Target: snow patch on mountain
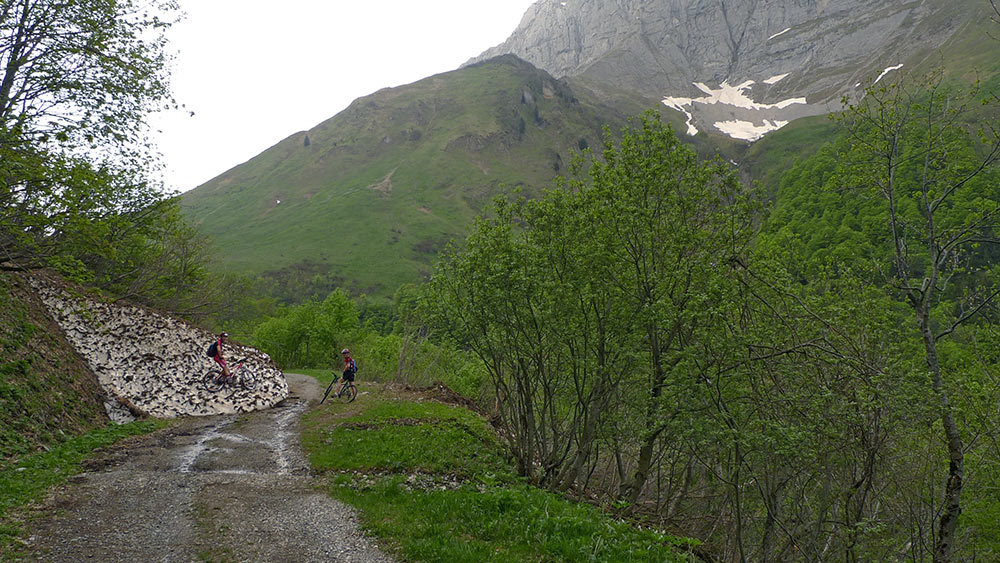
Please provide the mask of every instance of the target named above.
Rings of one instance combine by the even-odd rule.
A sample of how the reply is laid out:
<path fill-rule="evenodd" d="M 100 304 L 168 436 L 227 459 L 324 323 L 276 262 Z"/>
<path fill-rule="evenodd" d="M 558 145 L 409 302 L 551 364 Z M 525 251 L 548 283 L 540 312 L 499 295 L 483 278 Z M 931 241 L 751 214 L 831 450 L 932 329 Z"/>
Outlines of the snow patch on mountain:
<path fill-rule="evenodd" d="M 783 30 L 768 37 L 768 41 L 769 41 L 778 37 L 786 33 L 792 29 L 790 27 Z"/>
<path fill-rule="evenodd" d="M 714 124 L 716 128 L 732 138 L 749 141 L 754 141 L 762 137 L 769 132 L 774 131 L 788 124 L 790 121 L 773 121 L 768 119 L 764 119 L 761 125 L 757 125 L 752 122 L 740 120 L 736 120 L 717 122 Z"/>
<path fill-rule="evenodd" d="M 873 83 L 873 85 L 876 84 L 890 72 L 897 70 L 903 67 L 903 64 L 899 64 L 894 66 L 888 67 L 882 71 L 882 73 L 876 79 Z"/>
<path fill-rule="evenodd" d="M 666 97 L 662 100 L 663 104 L 686 115 L 687 134 L 694 136 L 699 131 L 693 124 L 694 119 L 693 112 L 699 105 L 708 106 L 715 105 L 764 112 L 783 109 L 795 104 L 806 104 L 806 97 L 789 98 L 772 104 L 758 103 L 750 97 L 750 90 L 756 81 L 748 80 L 738 85 L 734 86 L 725 81 L 717 88 L 710 87 L 703 83 L 694 83 L 695 87 L 704 92 L 706 96 L 696 98 L 680 97 Z M 734 138 L 753 142 L 766 134 L 787 125 L 788 121 L 763 117 L 759 123 L 738 119 L 717 121 L 713 124 L 719 131 Z M 772 77 L 763 82 L 773 85 L 789 75 L 785 74 Z"/>

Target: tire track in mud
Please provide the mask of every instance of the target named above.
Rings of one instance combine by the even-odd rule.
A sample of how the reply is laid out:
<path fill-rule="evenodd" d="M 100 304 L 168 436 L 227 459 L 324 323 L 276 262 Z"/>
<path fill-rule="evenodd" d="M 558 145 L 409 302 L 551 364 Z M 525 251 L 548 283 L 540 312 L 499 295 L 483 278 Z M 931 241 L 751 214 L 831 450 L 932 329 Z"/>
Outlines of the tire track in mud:
<path fill-rule="evenodd" d="M 295 397 L 291 397 L 284 402 L 291 401 L 291 405 L 282 404 L 272 410 L 273 418 L 273 435 L 270 439 L 264 438 L 250 438 L 236 431 L 228 432 L 223 430 L 238 423 L 238 418 L 232 415 L 223 417 L 214 425 L 201 434 L 196 443 L 180 455 L 180 464 L 177 470 L 182 473 L 201 472 L 247 474 L 268 474 L 287 475 L 293 472 L 300 473 L 309 471 L 300 456 L 295 456 L 290 440 L 292 436 L 292 426 L 306 409 L 307 404 Z M 201 457 L 233 451 L 243 447 L 263 447 L 270 450 L 274 464 L 273 471 L 257 471 L 235 467 L 228 468 L 222 467 L 197 469 Z"/>

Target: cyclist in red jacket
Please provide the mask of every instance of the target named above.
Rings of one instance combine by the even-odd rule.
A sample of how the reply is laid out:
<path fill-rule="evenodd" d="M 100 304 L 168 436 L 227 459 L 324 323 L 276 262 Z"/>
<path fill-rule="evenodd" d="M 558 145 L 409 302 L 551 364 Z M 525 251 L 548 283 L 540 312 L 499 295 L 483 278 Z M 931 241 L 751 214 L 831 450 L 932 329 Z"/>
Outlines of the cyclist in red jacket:
<path fill-rule="evenodd" d="M 356 363 L 350 355 L 350 350 L 346 348 L 341 351 L 344 361 L 344 370 L 340 381 L 337 386 L 336 395 L 339 395 L 341 388 L 345 382 L 353 382 L 357 371 Z"/>
<path fill-rule="evenodd" d="M 215 354 L 214 359 L 222 368 L 222 378 L 231 379 L 230 373 L 222 352 L 223 344 L 228 341 L 229 334 L 223 331 L 219 336 L 215 346 Z"/>

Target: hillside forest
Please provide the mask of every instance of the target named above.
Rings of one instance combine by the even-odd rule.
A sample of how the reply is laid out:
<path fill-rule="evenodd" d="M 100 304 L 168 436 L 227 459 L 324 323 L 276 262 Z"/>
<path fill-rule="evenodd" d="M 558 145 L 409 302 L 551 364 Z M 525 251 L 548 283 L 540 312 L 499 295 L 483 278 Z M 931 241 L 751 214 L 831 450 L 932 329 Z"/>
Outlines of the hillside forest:
<path fill-rule="evenodd" d="M 769 175 L 774 183 L 753 183 L 726 160 L 702 158 L 653 112 L 636 116 L 621 130 L 607 129 L 601 146 L 582 147 L 563 174 L 540 197 L 499 197 L 439 258 L 428 282 L 401 286 L 389 302 L 337 290 L 287 303 L 258 278 L 209 271 L 212 243 L 184 220 L 176 198 L 152 181 L 141 127 L 150 111 L 169 101 L 160 17 L 137 18 L 134 1 L 111 3 L 70 2 L 65 9 L 31 15 L 29 2 L 13 6 L 46 25 L 18 27 L 17 18 L 3 17 L 0 49 L 5 65 L 0 111 L 0 265 L 5 274 L 45 269 L 108 297 L 137 302 L 222 331 L 266 351 L 283 368 L 335 368 L 340 348 L 351 347 L 364 379 L 414 384 L 443 383 L 488 413 L 520 475 L 531 484 L 593 503 L 625 519 L 697 539 L 704 559 L 725 561 L 986 561 L 1000 558 L 1000 354 L 997 218 L 1000 213 L 1000 108 L 995 81 L 979 85 L 937 74 L 874 83 L 859 100 L 847 100 L 814 146 Z M 32 361 L 11 361 L 17 344 L 4 327 L 4 381 L 29 385 Z M 11 417 L 18 395 L 12 384 L 0 387 L 0 413 Z"/>

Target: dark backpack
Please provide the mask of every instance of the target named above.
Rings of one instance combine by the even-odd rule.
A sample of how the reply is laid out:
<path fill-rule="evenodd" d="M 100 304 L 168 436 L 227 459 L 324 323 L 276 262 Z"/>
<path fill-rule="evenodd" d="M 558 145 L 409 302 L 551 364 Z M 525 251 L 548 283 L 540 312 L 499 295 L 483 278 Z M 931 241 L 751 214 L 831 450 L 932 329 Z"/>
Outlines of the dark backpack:
<path fill-rule="evenodd" d="M 213 358 L 218 355 L 218 342 L 214 341 L 208 348 L 206 351 L 206 355 Z"/>
<path fill-rule="evenodd" d="M 358 365 L 356 360 L 352 358 L 352 364 L 350 368 L 348 369 L 348 373 L 352 374 L 352 375 L 357 373 L 358 371 Z"/>

